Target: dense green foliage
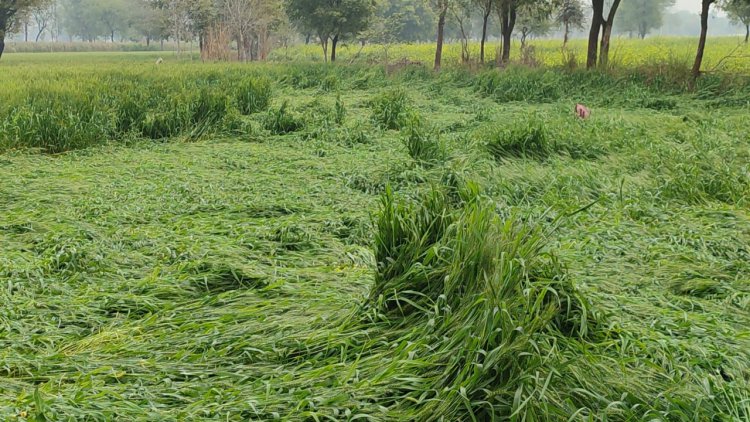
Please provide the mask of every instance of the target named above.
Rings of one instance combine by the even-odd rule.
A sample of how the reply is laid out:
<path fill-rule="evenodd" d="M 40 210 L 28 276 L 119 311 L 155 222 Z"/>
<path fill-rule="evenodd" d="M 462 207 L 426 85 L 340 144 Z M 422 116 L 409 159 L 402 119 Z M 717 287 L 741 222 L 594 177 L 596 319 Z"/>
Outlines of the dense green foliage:
<path fill-rule="evenodd" d="M 672 72 L 607 73 L 518 68 L 474 74 L 455 68 L 436 74 L 414 67 L 386 76 L 382 68 L 325 66 L 312 64 L 254 66 L 171 63 L 156 68 L 150 55 L 107 55 L 88 65 L 68 63 L 69 56 L 16 56 L 4 65 L 0 88 L 1 142 L 0 175 L 0 417 L 46 420 L 435 420 L 716 420 L 747 420 L 750 416 L 750 188 L 747 120 L 750 83 L 707 74 L 690 90 Z M 572 116 L 575 102 L 585 102 L 594 112 L 588 121 Z M 381 125 L 395 102 L 401 107 L 397 126 Z"/>
<path fill-rule="evenodd" d="M 331 41 L 331 62 L 336 60 L 336 50 L 338 42 L 355 36 L 369 27 L 375 8 L 375 3 L 371 0 L 285 0 L 285 7 L 290 20 L 305 34 L 315 34 L 323 45 L 326 57 L 329 40 Z"/>
<path fill-rule="evenodd" d="M 615 22 L 615 30 L 623 33 L 627 33 L 631 36 L 636 35 L 641 38 L 645 38 L 652 31 L 661 28 L 663 24 L 663 16 L 667 9 L 675 4 L 675 0 L 630 0 L 624 2 Z"/>

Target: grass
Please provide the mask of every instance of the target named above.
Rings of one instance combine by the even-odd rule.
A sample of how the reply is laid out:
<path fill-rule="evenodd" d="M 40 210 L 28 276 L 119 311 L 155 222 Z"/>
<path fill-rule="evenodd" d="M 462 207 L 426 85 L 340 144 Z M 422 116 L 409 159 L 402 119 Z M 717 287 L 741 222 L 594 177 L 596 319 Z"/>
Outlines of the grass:
<path fill-rule="evenodd" d="M 92 56 L 93 64 L 71 64 L 64 55 L 8 55 L 3 61 L 0 179 L 0 418 L 11 420 L 475 420 L 747 420 L 750 415 L 750 187 L 746 97 L 748 85 L 709 75 L 695 90 L 623 75 L 521 69 L 475 74 L 450 69 L 439 75 L 411 70 L 386 77 L 380 68 L 170 63 L 157 68 L 147 54 Z M 403 93 L 406 120 L 394 130 L 380 124 L 379 101 L 394 92 Z M 571 107 L 581 100 L 594 110 L 590 120 L 575 119 Z M 240 97 L 256 105 L 270 91 L 267 105 L 243 114 Z M 519 82 L 512 97 L 501 93 L 513 81 Z"/>

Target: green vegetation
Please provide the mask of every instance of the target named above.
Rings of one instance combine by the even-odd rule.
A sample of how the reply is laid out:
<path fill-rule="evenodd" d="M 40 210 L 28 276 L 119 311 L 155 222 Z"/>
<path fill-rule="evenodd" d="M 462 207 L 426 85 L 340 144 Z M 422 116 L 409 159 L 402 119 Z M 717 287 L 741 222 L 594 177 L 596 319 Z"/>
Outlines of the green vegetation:
<path fill-rule="evenodd" d="M 520 68 L 473 72 L 447 68 L 439 75 L 414 66 L 387 76 L 383 68 L 367 66 L 197 64 L 169 62 L 156 67 L 154 53 L 91 55 L 91 64 L 75 64 L 75 55 L 9 55 L 3 59 L 0 87 L 0 374 L 0 418 L 11 420 L 432 420 L 749 420 L 750 414 L 750 137 L 747 130 L 750 81 L 708 74 L 689 87 L 683 74 L 660 68 L 615 73 Z M 592 118 L 582 121 L 572 114 L 577 101 L 592 107 Z"/>

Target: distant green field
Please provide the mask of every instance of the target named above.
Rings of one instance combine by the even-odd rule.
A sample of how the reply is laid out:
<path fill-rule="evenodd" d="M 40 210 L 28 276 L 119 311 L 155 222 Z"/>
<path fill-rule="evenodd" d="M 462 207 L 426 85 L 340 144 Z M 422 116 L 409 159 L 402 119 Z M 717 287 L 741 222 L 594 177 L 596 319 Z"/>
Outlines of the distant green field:
<path fill-rule="evenodd" d="M 519 68 L 473 73 L 455 67 L 438 74 L 414 65 L 388 76 L 380 65 L 328 66 L 310 63 L 247 65 L 194 62 L 150 53 L 9 54 L 0 61 L 0 396 L 0 420 L 310 420 L 745 421 L 750 419 L 750 167 L 750 81 L 710 73 L 689 89 L 671 73 L 595 72 Z M 585 102 L 594 113 L 585 121 L 572 116 L 575 102 Z"/>

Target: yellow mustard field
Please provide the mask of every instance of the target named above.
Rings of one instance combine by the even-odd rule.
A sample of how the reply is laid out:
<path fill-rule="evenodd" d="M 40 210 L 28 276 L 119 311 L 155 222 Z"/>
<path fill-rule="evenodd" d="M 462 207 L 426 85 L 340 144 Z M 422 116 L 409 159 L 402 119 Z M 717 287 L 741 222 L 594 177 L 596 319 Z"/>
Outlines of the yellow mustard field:
<path fill-rule="evenodd" d="M 613 67 L 634 67 L 659 64 L 691 65 L 697 48 L 697 39 L 688 37 L 676 38 L 653 37 L 643 40 L 639 39 L 617 38 L 612 41 L 610 62 Z M 339 60 L 343 62 L 360 61 L 375 62 L 384 62 L 387 53 L 390 62 L 402 60 L 431 63 L 434 57 L 435 49 L 434 43 L 411 44 L 400 44 L 387 47 L 380 45 L 367 45 L 363 48 L 357 43 L 340 45 L 338 53 Z M 704 70 L 715 71 L 750 73 L 750 45 L 744 43 L 741 37 L 718 37 L 708 39 L 706 54 L 704 60 Z M 539 63 L 550 66 L 569 66 L 571 62 L 580 65 L 585 65 L 587 41 L 583 39 L 572 40 L 564 50 L 561 40 L 545 40 L 530 40 L 527 45 L 533 48 L 533 53 L 526 53 Z M 322 49 L 318 44 L 312 44 L 279 49 L 273 52 L 271 59 L 278 61 L 295 61 L 302 60 L 323 61 Z M 461 43 L 447 43 L 444 48 L 443 59 L 445 64 L 459 64 L 461 55 Z M 494 40 L 487 43 L 486 53 L 488 61 L 494 61 L 500 44 Z M 469 46 L 471 61 L 478 61 L 480 49 L 479 42 L 472 42 Z M 511 55 L 512 60 L 517 61 L 521 59 L 520 42 L 515 42 Z"/>

